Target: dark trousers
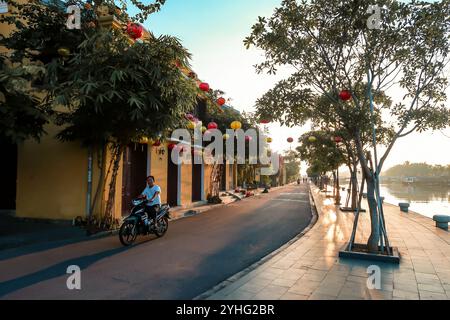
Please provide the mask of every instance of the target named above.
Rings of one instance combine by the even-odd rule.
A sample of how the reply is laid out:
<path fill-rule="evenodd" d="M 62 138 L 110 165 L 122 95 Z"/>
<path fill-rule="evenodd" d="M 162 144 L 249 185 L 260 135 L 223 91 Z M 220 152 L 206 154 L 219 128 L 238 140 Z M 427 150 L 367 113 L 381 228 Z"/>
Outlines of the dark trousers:
<path fill-rule="evenodd" d="M 157 212 L 160 206 L 159 205 L 156 205 L 152 206 L 146 206 L 146 208 L 145 210 L 149 218 L 153 220 L 153 223 L 157 222 L 156 221 Z"/>

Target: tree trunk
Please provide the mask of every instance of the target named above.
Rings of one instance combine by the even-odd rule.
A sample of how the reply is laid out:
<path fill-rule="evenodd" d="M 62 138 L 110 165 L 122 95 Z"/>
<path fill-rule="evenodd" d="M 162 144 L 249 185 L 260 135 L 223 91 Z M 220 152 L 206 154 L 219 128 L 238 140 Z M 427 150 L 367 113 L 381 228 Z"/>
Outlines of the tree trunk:
<path fill-rule="evenodd" d="M 105 222 L 108 223 L 108 221 L 112 221 L 112 211 L 115 200 L 116 187 L 116 183 L 118 172 L 120 166 L 120 162 L 124 149 L 124 147 L 120 144 L 118 144 L 115 148 L 115 152 L 113 153 L 114 161 L 111 179 L 109 187 L 109 190 L 107 204 L 105 214 Z"/>
<path fill-rule="evenodd" d="M 375 195 L 375 181 L 372 175 L 371 177 L 367 177 L 367 199 L 369 207 L 371 223 L 371 233 L 368 239 L 367 245 L 369 252 L 376 253 L 378 252 L 378 245 L 380 240 L 379 219 L 379 215 L 377 203 Z"/>
<path fill-rule="evenodd" d="M 106 154 L 107 150 L 106 149 L 106 145 L 102 145 L 98 153 L 98 157 L 100 157 L 100 163 L 98 166 L 100 173 L 99 179 L 97 185 L 96 191 L 91 205 L 91 213 L 94 212 L 96 204 L 100 195 L 104 188 L 105 180 L 106 159 Z"/>
<path fill-rule="evenodd" d="M 332 172 L 333 178 L 333 197 L 336 197 L 337 180 L 336 176 L 336 172 L 334 171 Z"/>
<path fill-rule="evenodd" d="M 211 174 L 210 181 L 210 194 L 211 198 L 218 197 L 219 197 L 220 191 L 220 186 L 221 178 L 222 174 L 221 173 L 222 165 L 218 164 L 214 164 L 213 167 Z"/>
<path fill-rule="evenodd" d="M 339 172 L 339 167 L 336 171 L 336 188 L 335 203 L 336 205 L 340 205 L 340 199 L 341 201 L 340 193 L 340 189 Z"/>
<path fill-rule="evenodd" d="M 353 168 L 351 171 L 351 207 L 353 211 L 357 209 L 358 197 L 358 188 L 357 169 L 357 162 L 354 162 L 353 164 Z M 362 190 L 359 191 L 362 192 Z"/>

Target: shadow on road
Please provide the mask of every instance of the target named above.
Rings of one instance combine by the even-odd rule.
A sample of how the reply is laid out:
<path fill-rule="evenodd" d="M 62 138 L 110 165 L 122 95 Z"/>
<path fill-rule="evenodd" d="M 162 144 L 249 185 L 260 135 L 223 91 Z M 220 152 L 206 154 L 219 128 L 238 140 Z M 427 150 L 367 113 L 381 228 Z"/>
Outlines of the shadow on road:
<path fill-rule="evenodd" d="M 82 271 L 91 265 L 105 258 L 110 257 L 136 247 L 145 243 L 146 242 L 141 242 L 129 247 L 121 247 L 105 251 L 90 255 L 67 260 L 31 274 L 0 283 L 0 298 L 10 293 L 36 284 L 45 281 L 65 275 L 66 275 L 67 267 L 71 265 L 78 265 Z"/>

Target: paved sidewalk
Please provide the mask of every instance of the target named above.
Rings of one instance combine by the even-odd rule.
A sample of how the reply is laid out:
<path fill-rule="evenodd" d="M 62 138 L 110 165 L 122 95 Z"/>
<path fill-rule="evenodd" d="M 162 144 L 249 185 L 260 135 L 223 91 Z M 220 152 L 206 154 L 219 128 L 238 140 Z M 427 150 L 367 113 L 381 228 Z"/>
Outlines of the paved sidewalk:
<path fill-rule="evenodd" d="M 278 299 L 289 300 L 324 300 L 399 299 L 417 299 L 450 300 L 450 232 L 435 228 L 433 220 L 415 213 L 402 213 L 397 206 L 386 204 L 384 206 L 388 232 L 392 245 L 398 247 L 402 258 L 400 265 L 372 262 L 366 262 L 350 259 L 340 259 L 337 254 L 350 238 L 354 217 L 353 213 L 344 213 L 338 210 L 331 199 L 327 199 L 313 186 L 312 192 L 319 214 L 319 218 L 316 224 L 308 233 L 268 261 L 241 278 L 222 288 L 207 298 L 214 300 L 232 299 L 241 300 L 251 299 L 274 300 Z M 369 290 L 367 286 L 367 266 L 375 264 L 381 268 L 381 290 Z M 361 213 L 356 242 L 364 243 L 369 235 L 370 219 L 367 213 Z"/>

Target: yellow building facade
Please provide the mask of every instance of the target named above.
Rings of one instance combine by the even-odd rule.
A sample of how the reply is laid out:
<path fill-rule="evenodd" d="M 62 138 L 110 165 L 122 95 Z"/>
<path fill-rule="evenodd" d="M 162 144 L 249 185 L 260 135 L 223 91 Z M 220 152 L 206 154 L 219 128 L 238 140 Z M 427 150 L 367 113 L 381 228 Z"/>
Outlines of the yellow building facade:
<path fill-rule="evenodd" d="M 50 123 L 45 128 L 47 133 L 40 141 L 28 140 L 15 146 L 17 153 L 11 152 L 2 156 L 17 164 L 14 168 L 16 176 L 15 183 L 11 183 L 7 188 L 15 188 L 14 209 L 17 217 L 69 220 L 79 216 L 86 217 L 98 187 L 100 186 L 99 196 L 92 214 L 104 213 L 109 192 L 110 176 L 103 185 L 99 183 L 102 171 L 98 164 L 97 152 L 93 152 L 92 171 L 88 171 L 89 151 L 77 142 L 61 142 L 54 137 L 62 128 Z M 172 206 L 188 207 L 199 202 L 206 201 L 209 189 L 212 168 L 207 165 L 182 164 L 177 166 L 170 162 L 170 152 L 167 141 L 159 146 L 148 144 L 132 144 L 127 147 L 121 160 L 116 182 L 116 188 L 113 215 L 118 219 L 128 212 L 132 198 L 137 197 L 145 187 L 145 180 L 148 175 L 153 175 L 162 190 L 161 199 L 163 203 L 168 203 Z M 231 189 L 234 185 L 233 165 L 225 165 L 225 178 L 224 189 Z M 101 25 L 114 27 L 117 21 L 103 16 L 100 20 Z M 0 34 L 6 35 L 13 31 L 11 26 L 0 24 Z M 106 165 L 110 162 L 111 154 L 109 150 L 106 155 Z M 92 190 L 88 193 L 88 181 L 92 181 Z M 103 174 L 108 173 L 107 165 Z M 0 210 L 4 209 L 0 202 Z"/>

